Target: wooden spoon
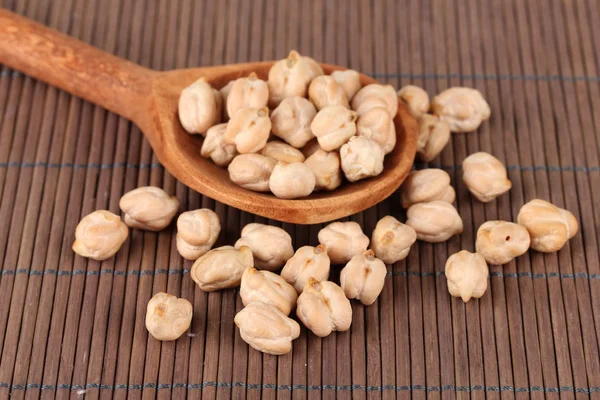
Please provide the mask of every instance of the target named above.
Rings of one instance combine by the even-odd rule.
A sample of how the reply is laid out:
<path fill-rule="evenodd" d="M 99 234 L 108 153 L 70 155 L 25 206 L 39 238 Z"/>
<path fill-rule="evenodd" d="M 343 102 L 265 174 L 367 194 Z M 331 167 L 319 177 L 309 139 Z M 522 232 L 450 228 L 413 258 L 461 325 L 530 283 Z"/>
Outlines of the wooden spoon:
<path fill-rule="evenodd" d="M 395 121 L 398 142 L 393 152 L 386 156 L 384 172 L 379 176 L 343 186 L 331 192 L 318 192 L 300 200 L 283 200 L 269 194 L 256 193 L 242 189 L 229 180 L 227 170 L 200 156 L 202 140 L 199 135 L 189 135 L 182 128 L 177 115 L 178 99 L 181 90 L 202 76 L 216 88 L 221 88 L 230 81 L 254 72 L 262 79 L 266 79 L 273 61 L 176 70 L 167 72 L 153 71 L 107 53 L 9 11 L 0 10 L 0 63 L 29 75 L 103 107 L 132 121 L 140 127 L 164 167 L 178 179 L 191 188 L 222 203 L 269 218 L 290 223 L 309 224 L 333 220 L 361 211 L 381 201 L 396 190 L 411 170 L 416 150 L 418 129 L 416 121 L 401 101 Z M 342 67 L 322 64 L 323 71 L 328 74 Z M 377 83 L 371 78 L 361 74 L 361 84 Z"/>

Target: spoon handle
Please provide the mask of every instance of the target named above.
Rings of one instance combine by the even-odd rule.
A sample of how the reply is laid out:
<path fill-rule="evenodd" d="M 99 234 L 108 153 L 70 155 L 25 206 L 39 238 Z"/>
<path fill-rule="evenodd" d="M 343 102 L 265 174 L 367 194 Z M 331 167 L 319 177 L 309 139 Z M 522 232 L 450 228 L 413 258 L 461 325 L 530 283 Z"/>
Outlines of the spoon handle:
<path fill-rule="evenodd" d="M 0 9 L 0 63 L 64 90 L 136 122 L 142 119 L 147 109 L 147 102 L 151 91 L 152 79 L 156 72 L 112 55 L 33 21 L 4 9 Z"/>

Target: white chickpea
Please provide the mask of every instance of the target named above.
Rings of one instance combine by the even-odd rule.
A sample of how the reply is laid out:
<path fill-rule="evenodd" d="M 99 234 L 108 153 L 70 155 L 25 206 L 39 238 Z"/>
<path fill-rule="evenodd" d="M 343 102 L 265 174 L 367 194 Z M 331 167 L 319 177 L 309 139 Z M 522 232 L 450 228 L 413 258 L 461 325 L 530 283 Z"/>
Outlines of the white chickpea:
<path fill-rule="evenodd" d="M 280 141 L 275 140 L 267 143 L 263 149 L 261 150 L 261 154 L 267 157 L 269 157 L 277 161 L 283 161 L 289 163 L 300 162 L 304 162 L 305 158 L 302 152 L 294 147 Z"/>
<path fill-rule="evenodd" d="M 374 107 L 359 116 L 356 123 L 357 135 L 365 137 L 374 141 L 383 149 L 386 145 L 389 139 L 390 131 L 390 124 L 393 123 L 389 113 L 386 108 L 380 107 Z"/>
<path fill-rule="evenodd" d="M 317 77 L 325 74 L 323 70 L 317 61 L 312 58 L 308 56 L 302 56 L 302 58 L 308 65 L 310 69 L 313 74 L 313 77 Z"/>
<path fill-rule="evenodd" d="M 214 126 L 208 129 L 201 148 L 201 155 L 207 158 L 211 158 L 214 163 L 222 167 L 228 166 L 229 164 L 238 153 L 234 144 L 226 144 L 223 139 L 227 127 L 227 123 L 223 123 Z"/>
<path fill-rule="evenodd" d="M 161 188 L 149 186 L 150 187 L 142 187 L 132 190 L 121 197 L 119 204 L 121 210 L 124 214 L 124 221 L 129 227 L 153 231 L 159 231 L 165 229 L 171 222 L 179 208 L 179 202 L 177 198 L 169 195 Z"/>
<path fill-rule="evenodd" d="M 306 145 L 309 141 L 315 137 L 310 128 L 312 122 L 317 113 L 313 104 L 308 100 L 301 97 L 295 96 L 283 99 L 271 115 L 272 129 L 272 133 L 296 148 L 301 148 Z"/>
<path fill-rule="evenodd" d="M 570 212 L 541 199 L 535 199 L 522 206 L 517 218 L 518 223 L 526 228 L 529 233 L 531 240 L 531 248 L 541 252 L 554 252 L 560 250 L 566 243 L 571 238 L 577 234 L 578 230 L 578 222 L 574 215 Z"/>
<path fill-rule="evenodd" d="M 357 71 L 353 70 L 345 70 L 341 71 L 336 71 L 332 72 L 330 76 L 338 82 L 344 91 L 348 99 L 351 100 L 354 96 L 362 87 L 360 80 L 360 75 Z"/>
<path fill-rule="evenodd" d="M 218 248 L 211 250 L 196 260 L 191 268 L 190 275 L 200 289 L 207 292 L 236 287 L 240 285 L 242 275 L 247 268 L 253 267 L 253 257 L 252 250 L 246 246 L 241 246 L 238 250 L 230 246 L 223 246 Z"/>
<path fill-rule="evenodd" d="M 369 177 L 377 176 L 383 171 L 384 165 L 384 153 L 382 148 L 373 140 L 360 136 L 354 136 L 345 144 L 341 148 L 340 153 L 342 169 L 348 181 L 353 182 Z"/>
<path fill-rule="evenodd" d="M 481 254 L 489 264 L 496 265 L 501 265 L 506 264 L 515 258 L 527 252 L 530 245 L 530 237 L 527 229 L 520 225 L 509 222 L 501 221 L 488 221 L 481 225 L 477 232 L 476 245 L 477 253 Z"/>
<path fill-rule="evenodd" d="M 285 231 L 278 227 L 260 224 L 261 223 L 249 223 L 241 230 L 241 237 L 235 244 L 235 248 L 239 249 L 242 245 L 251 248 L 254 258 L 254 267 L 271 271 L 279 269 L 293 256 L 294 252 L 290 235 Z"/>
<path fill-rule="evenodd" d="M 448 124 L 452 132 L 470 132 L 476 130 L 484 120 L 490 119 L 491 111 L 489 105 L 478 90 L 464 87 L 453 87 L 445 90 L 433 98 L 431 106 L 432 113 Z"/>
<path fill-rule="evenodd" d="M 354 256 L 346 265 L 342 270 L 340 274 L 340 285 L 348 299 L 357 299 L 363 304 L 368 306 L 373 304 L 383 289 L 387 272 L 385 264 L 374 256 L 374 253 L 371 249 L 362 254 Z"/>
<path fill-rule="evenodd" d="M 511 189 L 512 185 L 511 181 L 507 177 L 507 171 L 503 164 L 497 159 L 488 153 L 482 152 L 477 152 L 465 158 L 462 164 L 463 172 L 463 180 L 471 193 L 481 202 L 488 202 L 505 193 Z"/>
<path fill-rule="evenodd" d="M 419 240 L 434 243 L 442 242 L 447 240 L 453 236 L 462 233 L 463 229 L 463 225 L 462 220 L 457 211 L 452 205 L 444 201 L 439 200 L 426 203 L 418 203 L 411 206 L 407 211 L 407 219 L 406 224 L 414 229 Z"/>
<path fill-rule="evenodd" d="M 340 166 L 340 157 L 338 152 L 329 152 L 319 149 L 306 159 L 304 163 L 311 169 L 315 177 L 315 190 L 333 190 L 340 186 L 342 181 L 342 176 Z"/>
<path fill-rule="evenodd" d="M 293 286 L 298 293 L 302 292 L 308 279 L 312 277 L 318 281 L 328 280 L 330 269 L 330 260 L 328 256 L 326 246 L 322 244 L 316 247 L 308 246 L 304 246 L 298 249 L 292 257 L 286 263 L 281 272 L 281 276 L 287 282 Z"/>
<path fill-rule="evenodd" d="M 385 142 L 383 146 L 382 147 L 383 150 L 386 155 L 390 153 L 394 150 L 397 140 L 395 125 L 394 121 L 392 120 L 390 124 L 387 137 Z"/>
<path fill-rule="evenodd" d="M 204 135 L 209 128 L 221 122 L 222 112 L 222 98 L 220 93 L 212 88 L 210 84 L 206 82 L 206 78 L 202 77 L 191 85 L 183 89 L 179 98 L 178 109 L 179 119 L 184 129 L 189 133 L 193 134 L 198 133 Z"/>
<path fill-rule="evenodd" d="M 418 203 L 430 202 L 437 200 L 453 203 L 455 199 L 455 190 L 450 184 L 450 176 L 444 171 L 440 169 L 430 168 L 411 172 L 404 182 L 401 187 L 401 201 L 402 207 L 407 209 L 412 205 Z"/>
<path fill-rule="evenodd" d="M 236 112 L 244 108 L 250 108 L 261 109 L 267 106 L 269 95 L 267 83 L 257 77 L 256 73 L 252 73 L 246 78 L 240 78 L 234 81 L 231 87 L 227 100 L 227 112 L 230 118 L 233 118 Z"/>
<path fill-rule="evenodd" d="M 483 256 L 477 253 L 473 253 L 463 250 L 447 258 L 445 269 L 445 275 L 447 280 L 449 293 L 454 297 L 460 297 L 464 302 L 468 302 L 472 298 L 481 298 L 487 289 L 488 271 L 488 266 Z"/>
<path fill-rule="evenodd" d="M 427 93 L 424 89 L 413 85 L 406 85 L 399 90 L 397 94 L 400 99 L 407 105 L 414 117 L 418 119 L 429 110 L 430 105 L 429 101 L 429 97 Z"/>
<path fill-rule="evenodd" d="M 332 76 L 319 76 L 313 79 L 309 86 L 308 94 L 310 100 L 315 106 L 318 111 L 329 106 L 337 105 L 349 108 L 349 103 L 346 94 L 341 86 Z"/>
<path fill-rule="evenodd" d="M 293 96 L 306 97 L 309 84 L 316 76 L 317 71 L 314 64 L 314 60 L 303 57 L 295 51 L 291 51 L 286 59 L 276 62 L 271 68 L 268 75 L 269 101 L 271 107 L 277 107 L 284 98 Z"/>
<path fill-rule="evenodd" d="M 373 100 L 378 99 L 383 100 L 392 119 L 396 116 L 398 109 L 398 98 L 396 92 L 392 85 L 369 84 L 358 91 L 352 100 L 352 109 L 356 111 L 360 114 L 370 108 L 366 106 Z"/>
<path fill-rule="evenodd" d="M 345 331 L 349 329 L 352 322 L 352 308 L 342 289 L 333 282 L 325 281 L 320 282 L 312 278 L 309 278 L 303 291 L 298 298 L 296 314 L 303 324 L 317 336 L 322 337 L 326 337 L 333 331 Z"/>
<path fill-rule="evenodd" d="M 179 252 L 183 257 L 189 260 L 196 260 L 210 250 L 218 238 L 221 228 L 219 218 L 215 212 L 209 209 L 197 209 L 199 210 L 188 211 L 181 214 L 177 220 L 177 228 L 176 245 Z"/>
<path fill-rule="evenodd" d="M 240 335 L 243 340 L 256 350 L 267 354 L 278 355 L 289 353 L 292 348 L 292 341 L 296 339 L 300 334 L 300 327 L 298 323 L 284 314 L 272 305 L 257 301 L 249 304 L 235 315 L 234 321 L 236 325 L 240 330 Z"/>
<path fill-rule="evenodd" d="M 75 240 L 72 246 L 73 251 L 81 256 L 100 261 L 105 260 L 113 256 L 117 252 L 128 237 L 128 229 L 118 216 L 106 210 L 97 210 L 85 216 L 79 223 L 75 232 Z"/>
<path fill-rule="evenodd" d="M 229 177 L 235 183 L 245 189 L 254 191 L 265 192 L 269 192 L 269 180 L 277 161 L 271 158 L 256 154 L 243 154 L 235 157 L 228 167 Z"/>
<path fill-rule="evenodd" d="M 447 124 L 434 115 L 428 114 L 423 114 L 418 121 L 419 123 L 419 134 L 417 146 L 417 152 L 421 160 L 425 162 L 430 162 L 438 156 L 449 142 L 451 133 Z"/>
<path fill-rule="evenodd" d="M 406 258 L 409 252 L 411 247 L 417 239 L 415 230 L 411 227 L 405 224 L 400 223 L 398 220 L 391 216 L 386 216 L 379 220 L 372 234 L 371 242 L 371 246 L 377 258 L 389 265 Z"/>
<path fill-rule="evenodd" d="M 269 181 L 269 187 L 272 193 L 279 198 L 288 199 L 294 199 L 308 196 L 314 191 L 316 182 L 315 176 L 310 168 L 303 163 L 299 162 L 292 163 L 278 162 L 271 175 Z"/>
<path fill-rule="evenodd" d="M 171 295 L 163 292 L 158 292 L 150 300 L 147 305 L 145 324 L 148 331 L 155 339 L 162 341 L 173 341 L 180 337 L 183 333 L 189 329 L 193 314 L 192 304 L 188 300 Z"/>
<path fill-rule="evenodd" d="M 331 223 L 319 231 L 318 235 L 318 239 L 321 244 L 325 245 L 329 257 L 332 263 L 337 264 L 344 264 L 351 260 L 356 255 L 361 254 L 366 251 L 369 244 L 369 238 L 363 232 L 359 224 L 355 222 L 351 221 L 349 222 L 335 222 Z"/>
<path fill-rule="evenodd" d="M 238 110 L 228 123 L 223 140 L 224 144 L 235 144 L 237 151 L 242 154 L 259 152 L 265 146 L 269 138 L 271 127 L 271 122 L 268 108 L 265 107 L 260 109 L 252 108 L 245 108 Z"/>
<path fill-rule="evenodd" d="M 293 309 L 295 309 L 298 296 L 295 289 L 280 276 L 270 271 L 259 271 L 254 268 L 247 268 L 242 275 L 240 290 L 240 296 L 244 305 L 246 306 L 253 302 L 258 301 L 275 307 L 285 315 L 289 315 Z"/>
<path fill-rule="evenodd" d="M 311 130 L 318 140 L 319 144 L 323 150 L 328 151 L 337 150 L 351 138 L 356 132 L 356 125 L 357 113 L 342 106 L 331 106 L 323 109 L 318 112 L 311 124 Z"/>

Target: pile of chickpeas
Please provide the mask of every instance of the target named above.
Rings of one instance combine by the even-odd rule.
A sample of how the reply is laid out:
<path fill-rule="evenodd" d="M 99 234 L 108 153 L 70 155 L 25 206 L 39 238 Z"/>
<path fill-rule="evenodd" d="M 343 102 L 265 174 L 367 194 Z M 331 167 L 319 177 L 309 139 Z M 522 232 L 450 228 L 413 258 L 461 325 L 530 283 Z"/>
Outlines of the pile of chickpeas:
<path fill-rule="evenodd" d="M 208 292 L 238 287 L 244 307 L 234 318 L 243 340 L 258 351 L 278 355 L 290 352 L 293 340 L 300 336 L 300 325 L 289 316 L 294 312 L 298 320 L 317 336 L 324 337 L 335 331 L 348 331 L 352 321 L 351 300 L 357 300 L 367 306 L 373 304 L 383 289 L 389 265 L 405 259 L 416 240 L 439 243 L 463 232 L 463 222 L 454 205 L 455 192 L 449 175 L 444 170 L 431 168 L 411 172 L 400 189 L 401 206 L 407 210 L 405 224 L 390 215 L 379 220 L 369 239 L 357 222 L 332 222 L 318 232 L 319 245 L 294 248 L 289 234 L 279 227 L 255 223 L 246 224 L 234 245 L 213 248 L 221 231 L 219 217 L 210 209 L 201 209 L 184 212 L 177 218 L 176 246 L 182 257 L 194 261 L 189 274 L 201 290 Z M 342 182 L 340 166 L 347 180 L 352 181 L 377 173 L 385 152 L 392 149 L 384 130 L 393 125 L 389 105 L 397 103 L 396 96 L 391 100 L 386 86 L 370 85 L 361 89 L 356 71 L 345 71 L 328 77 L 318 73 L 318 64 L 292 51 L 289 58 L 274 65 L 267 84 L 252 76 L 228 84 L 227 112 L 232 118 L 227 124 L 219 124 L 221 94 L 201 81 L 194 83 L 213 96 L 195 108 L 195 118 L 185 119 L 179 107 L 183 126 L 190 132 L 207 131 L 202 152 L 219 165 L 228 166 L 233 181 L 251 190 L 272 191 L 277 197 L 290 198 L 306 196 L 315 188 L 331 191 Z M 507 221 L 487 221 L 478 228 L 474 253 L 463 250 L 449 257 L 444 267 L 449 293 L 467 302 L 484 294 L 488 283 L 488 264 L 503 265 L 531 249 L 543 252 L 558 251 L 578 232 L 578 224 L 573 214 L 546 201 L 535 199 L 522 206 L 515 223 Z M 119 203 L 124 219 L 103 209 L 83 217 L 76 230 L 73 250 L 82 256 L 102 260 L 112 257 L 128 237 L 129 228 L 157 231 L 167 228 L 179 210 L 179 201 L 158 187 L 142 187 L 124 194 Z M 424 161 L 430 161 L 438 155 L 448 142 L 452 132 L 471 132 L 490 116 L 490 109 L 480 92 L 469 88 L 450 88 L 429 101 L 428 93 L 415 86 L 406 86 L 397 93 L 419 122 L 418 156 Z M 478 152 L 468 156 L 462 163 L 463 181 L 474 197 L 481 202 L 489 202 L 512 189 L 505 166 L 489 153 Z M 151 335 L 158 340 L 175 340 L 189 329 L 193 313 L 191 302 L 165 293 L 156 293 L 147 305 L 146 326 Z M 329 281 L 331 265 L 342 266 L 339 284 Z M 286 141 L 268 141 L 270 132 Z M 269 119 L 268 103 L 277 106 Z M 198 117 L 211 114 L 211 120 Z M 311 101 L 304 99 L 307 91 Z"/>

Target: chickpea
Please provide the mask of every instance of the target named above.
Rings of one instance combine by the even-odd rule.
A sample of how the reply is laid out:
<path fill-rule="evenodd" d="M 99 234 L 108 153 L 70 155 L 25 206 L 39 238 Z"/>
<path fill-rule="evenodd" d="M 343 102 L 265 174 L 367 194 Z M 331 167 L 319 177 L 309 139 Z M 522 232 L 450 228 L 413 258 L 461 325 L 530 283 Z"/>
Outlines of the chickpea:
<path fill-rule="evenodd" d="M 169 196 L 165 191 L 157 187 L 148 186 L 135 189 L 127 193 L 121 197 L 119 204 L 121 210 L 124 214 L 124 221 L 129 227 L 152 231 L 159 231 L 165 229 L 171 222 L 179 208 L 179 202 L 177 198 L 173 196 Z"/>
<path fill-rule="evenodd" d="M 311 124 L 311 129 L 313 133 L 317 138 L 320 146 L 323 150 L 328 151 L 337 150 L 351 138 L 356 132 L 356 126 L 355 122 L 357 118 L 356 113 L 342 106 L 332 106 L 324 108 L 317 113 Z"/>
<path fill-rule="evenodd" d="M 578 230 L 578 223 L 574 215 L 570 212 L 541 199 L 535 199 L 522 206 L 517 218 L 518 223 L 526 228 L 529 233 L 531 240 L 531 248 L 540 252 L 554 252 L 560 250 L 566 243 L 571 238 L 577 234 Z"/>
<path fill-rule="evenodd" d="M 346 95 L 349 100 L 353 98 L 356 93 L 360 90 L 362 86 L 360 82 L 360 75 L 357 71 L 353 70 L 346 70 L 342 71 L 336 71 L 332 72 L 330 76 L 338 82 L 344 91 Z"/>
<path fill-rule="evenodd" d="M 113 256 L 117 252 L 128 237 L 128 229 L 118 216 L 106 210 L 97 210 L 85 216 L 79 223 L 75 232 L 75 240 L 72 246 L 73 251 L 83 257 L 91 258 L 100 261 L 105 260 Z"/>
<path fill-rule="evenodd" d="M 387 272 L 385 264 L 374 256 L 374 252 L 371 249 L 362 254 L 354 256 L 341 271 L 340 278 L 340 285 L 348 299 L 356 299 L 367 306 L 373 304 L 383 289 Z"/>
<path fill-rule="evenodd" d="M 322 244 L 316 247 L 308 246 L 304 246 L 298 249 L 292 257 L 286 263 L 281 272 L 281 277 L 295 288 L 297 293 L 301 293 L 306 283 L 310 277 L 319 281 L 328 280 L 330 269 L 330 260 L 328 256 L 326 246 Z"/>
<path fill-rule="evenodd" d="M 398 108 L 398 98 L 395 90 L 392 85 L 369 84 L 358 91 L 352 100 L 352 109 L 356 111 L 360 114 L 370 108 L 365 106 L 375 99 L 383 100 L 385 103 L 392 120 L 396 116 Z"/>
<path fill-rule="evenodd" d="M 449 293 L 454 297 L 459 297 L 466 303 L 472 298 L 481 298 L 487 289 L 488 271 L 488 266 L 483 256 L 477 253 L 473 253 L 463 250 L 447 258 L 445 269 L 445 275 L 447 280 Z"/>
<path fill-rule="evenodd" d="M 267 106 L 269 95 L 267 83 L 257 77 L 256 73 L 252 73 L 246 78 L 240 78 L 234 81 L 227 99 L 227 111 L 230 118 L 233 118 L 236 112 L 244 108 L 250 108 L 261 109 Z"/>
<path fill-rule="evenodd" d="M 342 169 L 348 181 L 353 182 L 366 178 L 379 175 L 383 171 L 384 163 L 384 153 L 382 148 L 373 140 L 360 136 L 351 137 L 348 142 L 341 147 L 340 153 Z"/>
<path fill-rule="evenodd" d="M 418 119 L 429 110 L 430 105 L 429 101 L 429 97 L 426 91 L 419 87 L 412 85 L 406 85 L 399 90 L 397 94 L 400 99 L 407 105 L 414 117 Z"/>
<path fill-rule="evenodd" d="M 163 292 L 159 292 L 154 295 L 147 304 L 147 309 L 145 323 L 147 330 L 156 340 L 165 341 L 172 341 L 178 339 L 183 333 L 189 329 L 193 314 L 192 304 L 188 300 L 171 295 Z"/>
<path fill-rule="evenodd" d="M 356 112 L 359 117 L 365 113 L 373 108 L 379 107 L 384 108 L 389 111 L 388 104 L 384 98 L 376 95 L 373 95 L 367 98 L 366 98 L 354 108 L 355 107 L 351 108 Z"/>
<path fill-rule="evenodd" d="M 297 295 L 296 290 L 280 276 L 270 271 L 259 271 L 254 268 L 247 268 L 242 275 L 240 290 L 240 296 L 244 305 L 246 306 L 253 302 L 258 301 L 275 307 L 280 311 L 287 316 L 296 307 Z"/>
<path fill-rule="evenodd" d="M 274 168 L 269 180 L 269 187 L 272 193 L 279 198 L 288 199 L 294 199 L 308 196 L 314 191 L 316 182 L 315 176 L 310 168 L 303 163 L 299 162 L 292 163 L 280 162 Z"/>
<path fill-rule="evenodd" d="M 369 238 L 363 232 L 359 224 L 352 221 L 350 222 L 335 222 L 331 223 L 319 231 L 318 236 L 319 242 L 325 246 L 330 260 L 335 264 L 344 264 L 351 260 L 356 255 L 362 254 L 367 248 L 369 244 Z"/>
<path fill-rule="evenodd" d="M 319 150 L 324 151 L 320 146 L 317 139 L 315 138 L 314 138 L 305 145 L 301 150 L 305 157 L 307 159 Z"/>
<path fill-rule="evenodd" d="M 245 189 L 254 191 L 265 192 L 269 191 L 269 180 L 277 162 L 271 158 L 256 154 L 243 154 L 235 157 L 228 168 L 230 179 L 235 183 Z"/>
<path fill-rule="evenodd" d="M 315 186 L 316 190 L 324 189 L 325 190 L 333 190 L 340 186 L 342 181 L 342 177 L 340 167 L 340 157 L 338 152 L 328 152 L 319 149 L 309 157 L 308 157 L 304 163 L 311 169 L 315 177 Z"/>
<path fill-rule="evenodd" d="M 390 153 L 394 150 L 396 144 L 397 138 L 396 132 L 395 125 L 394 121 L 392 120 L 389 127 L 387 138 L 383 146 L 382 145 L 383 150 L 386 155 Z"/>
<path fill-rule="evenodd" d="M 297 148 L 301 148 L 306 145 L 309 141 L 315 137 L 310 128 L 311 123 L 316 115 L 317 111 L 312 103 L 306 99 L 301 97 L 296 96 L 283 99 L 279 105 L 273 112 L 271 117 L 273 134 L 282 139 L 292 146 Z"/>
<path fill-rule="evenodd" d="M 362 136 L 375 141 L 383 149 L 386 145 L 388 141 L 390 132 L 390 125 L 392 122 L 390 115 L 386 108 L 380 107 L 375 107 L 370 109 L 360 116 L 358 118 L 356 123 L 357 135 Z"/>
<path fill-rule="evenodd" d="M 234 321 L 236 325 L 240 330 L 240 337 L 253 348 L 261 352 L 274 355 L 282 355 L 290 352 L 292 348 L 292 341 L 300 335 L 300 327 L 297 322 L 289 318 L 275 307 L 271 305 L 260 302 L 252 302 L 235 315 Z"/>
<path fill-rule="evenodd" d="M 506 264 L 515 258 L 526 253 L 530 245 L 530 237 L 528 231 L 523 226 L 509 222 L 501 221 L 488 221 L 481 225 L 477 233 L 476 246 L 477 253 L 481 254 L 485 259 L 487 263 L 494 265 L 501 265 Z"/>
<path fill-rule="evenodd" d="M 197 209 L 199 210 L 188 211 L 181 214 L 177 221 L 177 228 L 176 245 L 180 254 L 186 259 L 195 261 L 210 250 L 218 238 L 221 228 L 219 218 L 215 212 L 209 209 Z"/>
<path fill-rule="evenodd" d="M 430 114 L 423 114 L 419 120 L 419 134 L 417 148 L 417 152 L 421 160 L 425 162 L 429 162 L 436 158 L 442 151 L 448 143 L 450 139 L 450 130 L 448 126 L 445 122 L 441 121 L 437 117 Z"/>
<path fill-rule="evenodd" d="M 228 166 L 229 164 L 238 153 L 234 144 L 225 144 L 223 139 L 227 127 L 227 123 L 223 123 L 214 126 L 208 129 L 206 133 L 206 137 L 203 142 L 201 149 L 201 155 L 207 158 L 211 158 L 214 163 L 222 167 Z"/>
<path fill-rule="evenodd" d="M 312 58 L 307 56 L 302 56 L 302 58 L 308 65 L 313 75 L 313 77 L 317 77 L 325 74 L 319 63 Z"/>
<path fill-rule="evenodd" d="M 269 104 L 272 107 L 277 107 L 284 98 L 293 96 L 306 97 L 309 84 L 316 76 L 317 71 L 315 65 L 315 61 L 301 56 L 295 51 L 291 51 L 286 59 L 278 61 L 273 65 L 268 74 Z"/>
<path fill-rule="evenodd" d="M 337 105 L 349 108 L 348 99 L 342 87 L 335 79 L 330 76 L 318 76 L 310 83 L 308 92 L 310 101 L 314 104 L 317 110 L 320 110 L 329 106 Z"/>
<path fill-rule="evenodd" d="M 257 223 L 249 223 L 241 230 L 241 237 L 235 244 L 235 248 L 239 249 L 242 245 L 251 248 L 254 258 L 254 267 L 273 271 L 279 269 L 293 256 L 294 252 L 290 235 L 282 229 L 274 226 L 265 225 Z"/>
<path fill-rule="evenodd" d="M 445 90 L 433 98 L 431 106 L 432 113 L 438 116 L 440 120 L 445 122 L 449 125 L 451 132 L 470 132 L 476 130 L 484 120 L 489 119 L 491 113 L 489 105 L 478 90 L 464 87 L 454 87 Z"/>
<path fill-rule="evenodd" d="M 453 203 L 455 199 L 455 192 L 453 188 L 450 184 L 450 176 L 444 171 L 440 169 L 431 168 L 411 172 L 401 186 L 401 199 L 402 207 L 406 209 L 415 204 L 429 202 L 436 200 L 444 201 L 449 203 Z"/>
<path fill-rule="evenodd" d="M 298 298 L 296 314 L 303 324 L 317 336 L 322 337 L 326 337 L 333 331 L 345 331 L 349 329 L 352 322 L 352 308 L 342 289 L 333 282 L 325 281 L 320 282 L 311 277 L 309 278 L 303 291 Z"/>
<path fill-rule="evenodd" d="M 483 152 L 480 152 L 469 155 L 462 163 L 463 171 L 463 180 L 471 193 L 481 202 L 488 202 L 511 189 L 512 185 L 511 181 L 507 177 L 507 171 L 503 164 L 497 159 L 488 153 Z"/>
<path fill-rule="evenodd" d="M 226 122 L 229 118 L 229 116 L 227 110 L 227 100 L 232 87 L 235 80 L 233 80 L 229 82 L 228 81 L 227 85 L 223 86 L 219 91 L 222 101 L 223 106 L 222 109 L 222 121 Z"/>
<path fill-rule="evenodd" d="M 379 220 L 372 235 L 371 242 L 371 246 L 377 258 L 389 265 L 406 258 L 409 252 L 411 247 L 417 239 L 415 230 L 411 227 L 401 223 L 392 216 L 386 216 Z"/>
<path fill-rule="evenodd" d="M 240 286 L 242 275 L 247 268 L 253 267 L 253 259 L 252 250 L 246 246 L 241 246 L 238 250 L 230 246 L 223 246 L 209 251 L 195 261 L 191 268 L 190 275 L 191 277 L 201 290 L 208 292 Z"/>
<path fill-rule="evenodd" d="M 277 161 L 283 161 L 289 163 L 300 162 L 304 162 L 305 158 L 302 152 L 294 147 L 280 141 L 274 140 L 275 141 L 268 142 L 265 146 L 261 151 L 261 154 L 267 157 L 269 157 Z"/>
<path fill-rule="evenodd" d="M 269 138 L 271 127 L 271 122 L 268 108 L 265 107 L 261 109 L 251 108 L 245 108 L 238 110 L 228 123 L 223 139 L 224 144 L 235 144 L 237 151 L 242 154 L 259 152 L 265 146 Z"/>
<path fill-rule="evenodd" d="M 204 135 L 209 128 L 221 122 L 222 110 L 222 98 L 219 92 L 214 89 L 206 82 L 206 78 L 202 77 L 191 85 L 183 89 L 180 95 L 178 108 L 179 112 L 179 117 L 181 124 L 186 131 L 191 134 L 198 133 Z"/>
<path fill-rule="evenodd" d="M 407 219 L 406 224 L 414 229 L 419 240 L 434 243 L 442 242 L 448 240 L 451 236 L 462 233 L 463 229 L 463 225 L 462 220 L 455 208 L 450 204 L 444 201 L 431 201 L 433 202 L 413 204 L 407 211 Z"/>

